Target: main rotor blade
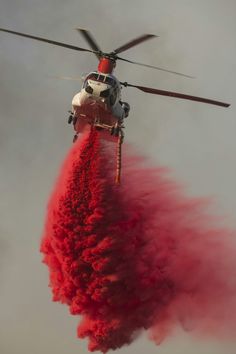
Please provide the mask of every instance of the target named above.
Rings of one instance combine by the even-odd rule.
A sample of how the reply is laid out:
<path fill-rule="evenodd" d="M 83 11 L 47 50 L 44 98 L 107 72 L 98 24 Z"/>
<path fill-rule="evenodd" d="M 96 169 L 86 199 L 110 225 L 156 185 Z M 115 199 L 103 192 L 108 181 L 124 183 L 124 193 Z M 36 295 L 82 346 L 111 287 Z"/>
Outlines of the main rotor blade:
<path fill-rule="evenodd" d="M 92 50 L 96 52 L 101 52 L 102 54 L 102 52 L 100 48 L 93 37 L 90 32 L 84 29 L 78 28 L 77 29 L 81 34 L 87 42 L 92 49 Z M 95 53 L 98 59 L 100 60 L 100 55 Z"/>
<path fill-rule="evenodd" d="M 183 94 L 175 92 L 168 91 L 162 90 L 146 87 L 134 85 L 126 83 L 120 83 L 123 85 L 129 87 L 133 87 L 138 89 L 144 92 L 152 94 L 167 96 L 194 101 L 220 106 L 224 107 L 228 107 L 231 105 L 230 104 L 214 100 L 200 97 Z"/>
<path fill-rule="evenodd" d="M 43 42 L 44 42 L 58 46 L 74 50 L 79 51 L 89 52 L 97 54 L 96 53 L 96 52 L 87 49 L 64 43 L 55 41 L 40 37 L 38 37 L 27 34 L 6 29 L 0 28 L 0 32 L 1 31 L 13 34 L 24 37 L 29 38 Z"/>
<path fill-rule="evenodd" d="M 138 37 L 132 40 L 118 48 L 114 50 L 114 53 L 118 54 L 127 50 L 132 47 L 137 45 L 152 38 L 157 37 L 159 37 L 158 36 L 151 34 L 145 34 L 143 35 Z"/>
<path fill-rule="evenodd" d="M 62 80 L 69 80 L 76 81 L 80 81 L 83 79 L 81 78 L 77 78 L 66 76 L 55 76 L 51 75 L 48 77 Z"/>
<path fill-rule="evenodd" d="M 181 73 L 175 71 L 167 70 L 169 69 L 164 69 L 160 67 L 154 66 L 147 64 L 140 63 L 135 61 L 133 61 L 119 57 L 117 55 L 116 59 L 127 62 L 133 64 L 146 67 L 162 71 L 177 75 L 189 78 L 195 78 L 195 77 Z"/>

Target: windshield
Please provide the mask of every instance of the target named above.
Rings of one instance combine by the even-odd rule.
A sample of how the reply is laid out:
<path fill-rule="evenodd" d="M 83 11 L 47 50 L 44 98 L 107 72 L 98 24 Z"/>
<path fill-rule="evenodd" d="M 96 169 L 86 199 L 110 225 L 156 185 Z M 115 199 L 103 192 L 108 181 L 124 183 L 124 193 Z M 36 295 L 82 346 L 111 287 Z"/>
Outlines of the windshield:
<path fill-rule="evenodd" d="M 86 78 L 86 82 L 88 80 L 92 80 L 105 83 L 111 86 L 115 86 L 116 82 L 115 81 L 112 77 L 103 75 L 101 74 L 96 73 L 92 73 Z"/>
<path fill-rule="evenodd" d="M 105 83 L 110 84 L 108 85 L 114 86 L 115 85 L 115 81 L 112 77 L 106 76 L 105 79 Z"/>

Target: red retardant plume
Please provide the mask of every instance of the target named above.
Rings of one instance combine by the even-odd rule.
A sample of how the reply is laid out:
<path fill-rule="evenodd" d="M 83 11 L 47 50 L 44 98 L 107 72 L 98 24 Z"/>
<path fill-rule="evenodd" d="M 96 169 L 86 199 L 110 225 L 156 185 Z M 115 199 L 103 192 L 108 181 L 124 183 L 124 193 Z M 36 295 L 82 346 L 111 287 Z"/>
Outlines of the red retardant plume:
<path fill-rule="evenodd" d="M 98 350 L 104 353 L 111 349 L 115 349 L 132 342 L 144 328 L 149 331 L 151 337 L 158 344 L 168 335 L 172 333 L 178 323 L 185 329 L 205 335 L 224 336 L 234 336 L 236 329 L 236 251 L 233 238 L 235 234 L 216 226 L 216 219 L 205 214 L 206 202 L 183 197 L 178 186 L 167 178 L 165 168 L 151 168 L 140 158 L 124 156 L 122 182 L 120 186 L 114 184 L 115 160 L 114 156 L 115 144 L 104 141 L 98 132 L 86 133 L 74 144 L 64 164 L 49 203 L 45 228 L 40 251 L 44 254 L 44 261 L 49 268 L 53 300 L 62 302 L 69 306 L 71 314 L 80 315 L 81 321 L 78 327 L 78 338 L 88 337 L 90 351 Z"/>

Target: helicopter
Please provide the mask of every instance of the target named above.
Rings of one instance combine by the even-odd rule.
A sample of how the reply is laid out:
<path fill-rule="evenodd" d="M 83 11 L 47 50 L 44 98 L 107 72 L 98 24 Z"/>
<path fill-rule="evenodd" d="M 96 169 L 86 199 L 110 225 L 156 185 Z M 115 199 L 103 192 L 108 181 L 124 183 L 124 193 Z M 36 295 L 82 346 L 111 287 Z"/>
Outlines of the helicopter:
<path fill-rule="evenodd" d="M 133 47 L 158 36 L 151 34 L 144 34 L 107 53 L 101 50 L 91 33 L 85 29 L 77 28 L 91 49 L 88 49 L 48 39 L 6 29 L 0 27 L 0 31 L 5 32 L 62 47 L 72 50 L 91 53 L 95 55 L 99 61 L 97 70 L 91 72 L 85 76 L 81 91 L 76 94 L 72 100 L 72 108 L 68 121 L 69 124 L 73 123 L 75 134 L 73 140 L 75 142 L 79 134 L 84 132 L 90 126 L 94 129 L 101 131 L 104 139 L 115 141 L 117 142 L 117 154 L 116 183 L 120 185 L 121 171 L 121 148 L 124 138 L 124 120 L 128 117 L 130 110 L 130 104 L 121 100 L 121 92 L 122 86 L 135 88 L 143 92 L 152 94 L 172 97 L 225 107 L 229 107 L 230 104 L 206 98 L 188 95 L 180 93 L 152 88 L 119 81 L 113 73 L 116 66 L 117 60 L 162 71 L 189 78 L 193 78 L 192 76 L 177 72 L 127 59 L 119 56 L 119 54 Z M 69 80 L 74 78 L 65 78 Z"/>

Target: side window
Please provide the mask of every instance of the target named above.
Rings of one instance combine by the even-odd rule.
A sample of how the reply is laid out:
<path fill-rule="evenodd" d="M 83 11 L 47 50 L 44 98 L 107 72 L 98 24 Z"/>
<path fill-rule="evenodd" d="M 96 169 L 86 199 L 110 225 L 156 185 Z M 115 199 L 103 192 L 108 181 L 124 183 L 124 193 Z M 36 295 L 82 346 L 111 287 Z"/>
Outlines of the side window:
<path fill-rule="evenodd" d="M 98 79 L 98 74 L 96 73 L 93 73 L 89 74 L 85 79 L 83 88 L 84 87 L 86 87 L 86 82 L 87 84 L 88 80 L 92 80 L 97 81 Z"/>
<path fill-rule="evenodd" d="M 115 80 L 112 78 L 108 76 L 107 75 L 105 82 L 105 83 L 114 87 L 116 84 Z"/>
<path fill-rule="evenodd" d="M 84 80 L 82 88 L 86 88 L 88 83 L 88 80 L 86 78 L 85 81 Z"/>
<path fill-rule="evenodd" d="M 115 103 L 117 98 L 117 88 L 114 88 L 114 90 L 112 90 L 112 92 L 110 96 L 110 104 L 112 107 Z"/>
<path fill-rule="evenodd" d="M 98 80 L 98 76 L 100 76 L 96 73 L 92 73 L 90 74 L 85 78 L 82 88 L 86 88 L 88 85 L 88 80 L 92 80 L 96 81 Z"/>

